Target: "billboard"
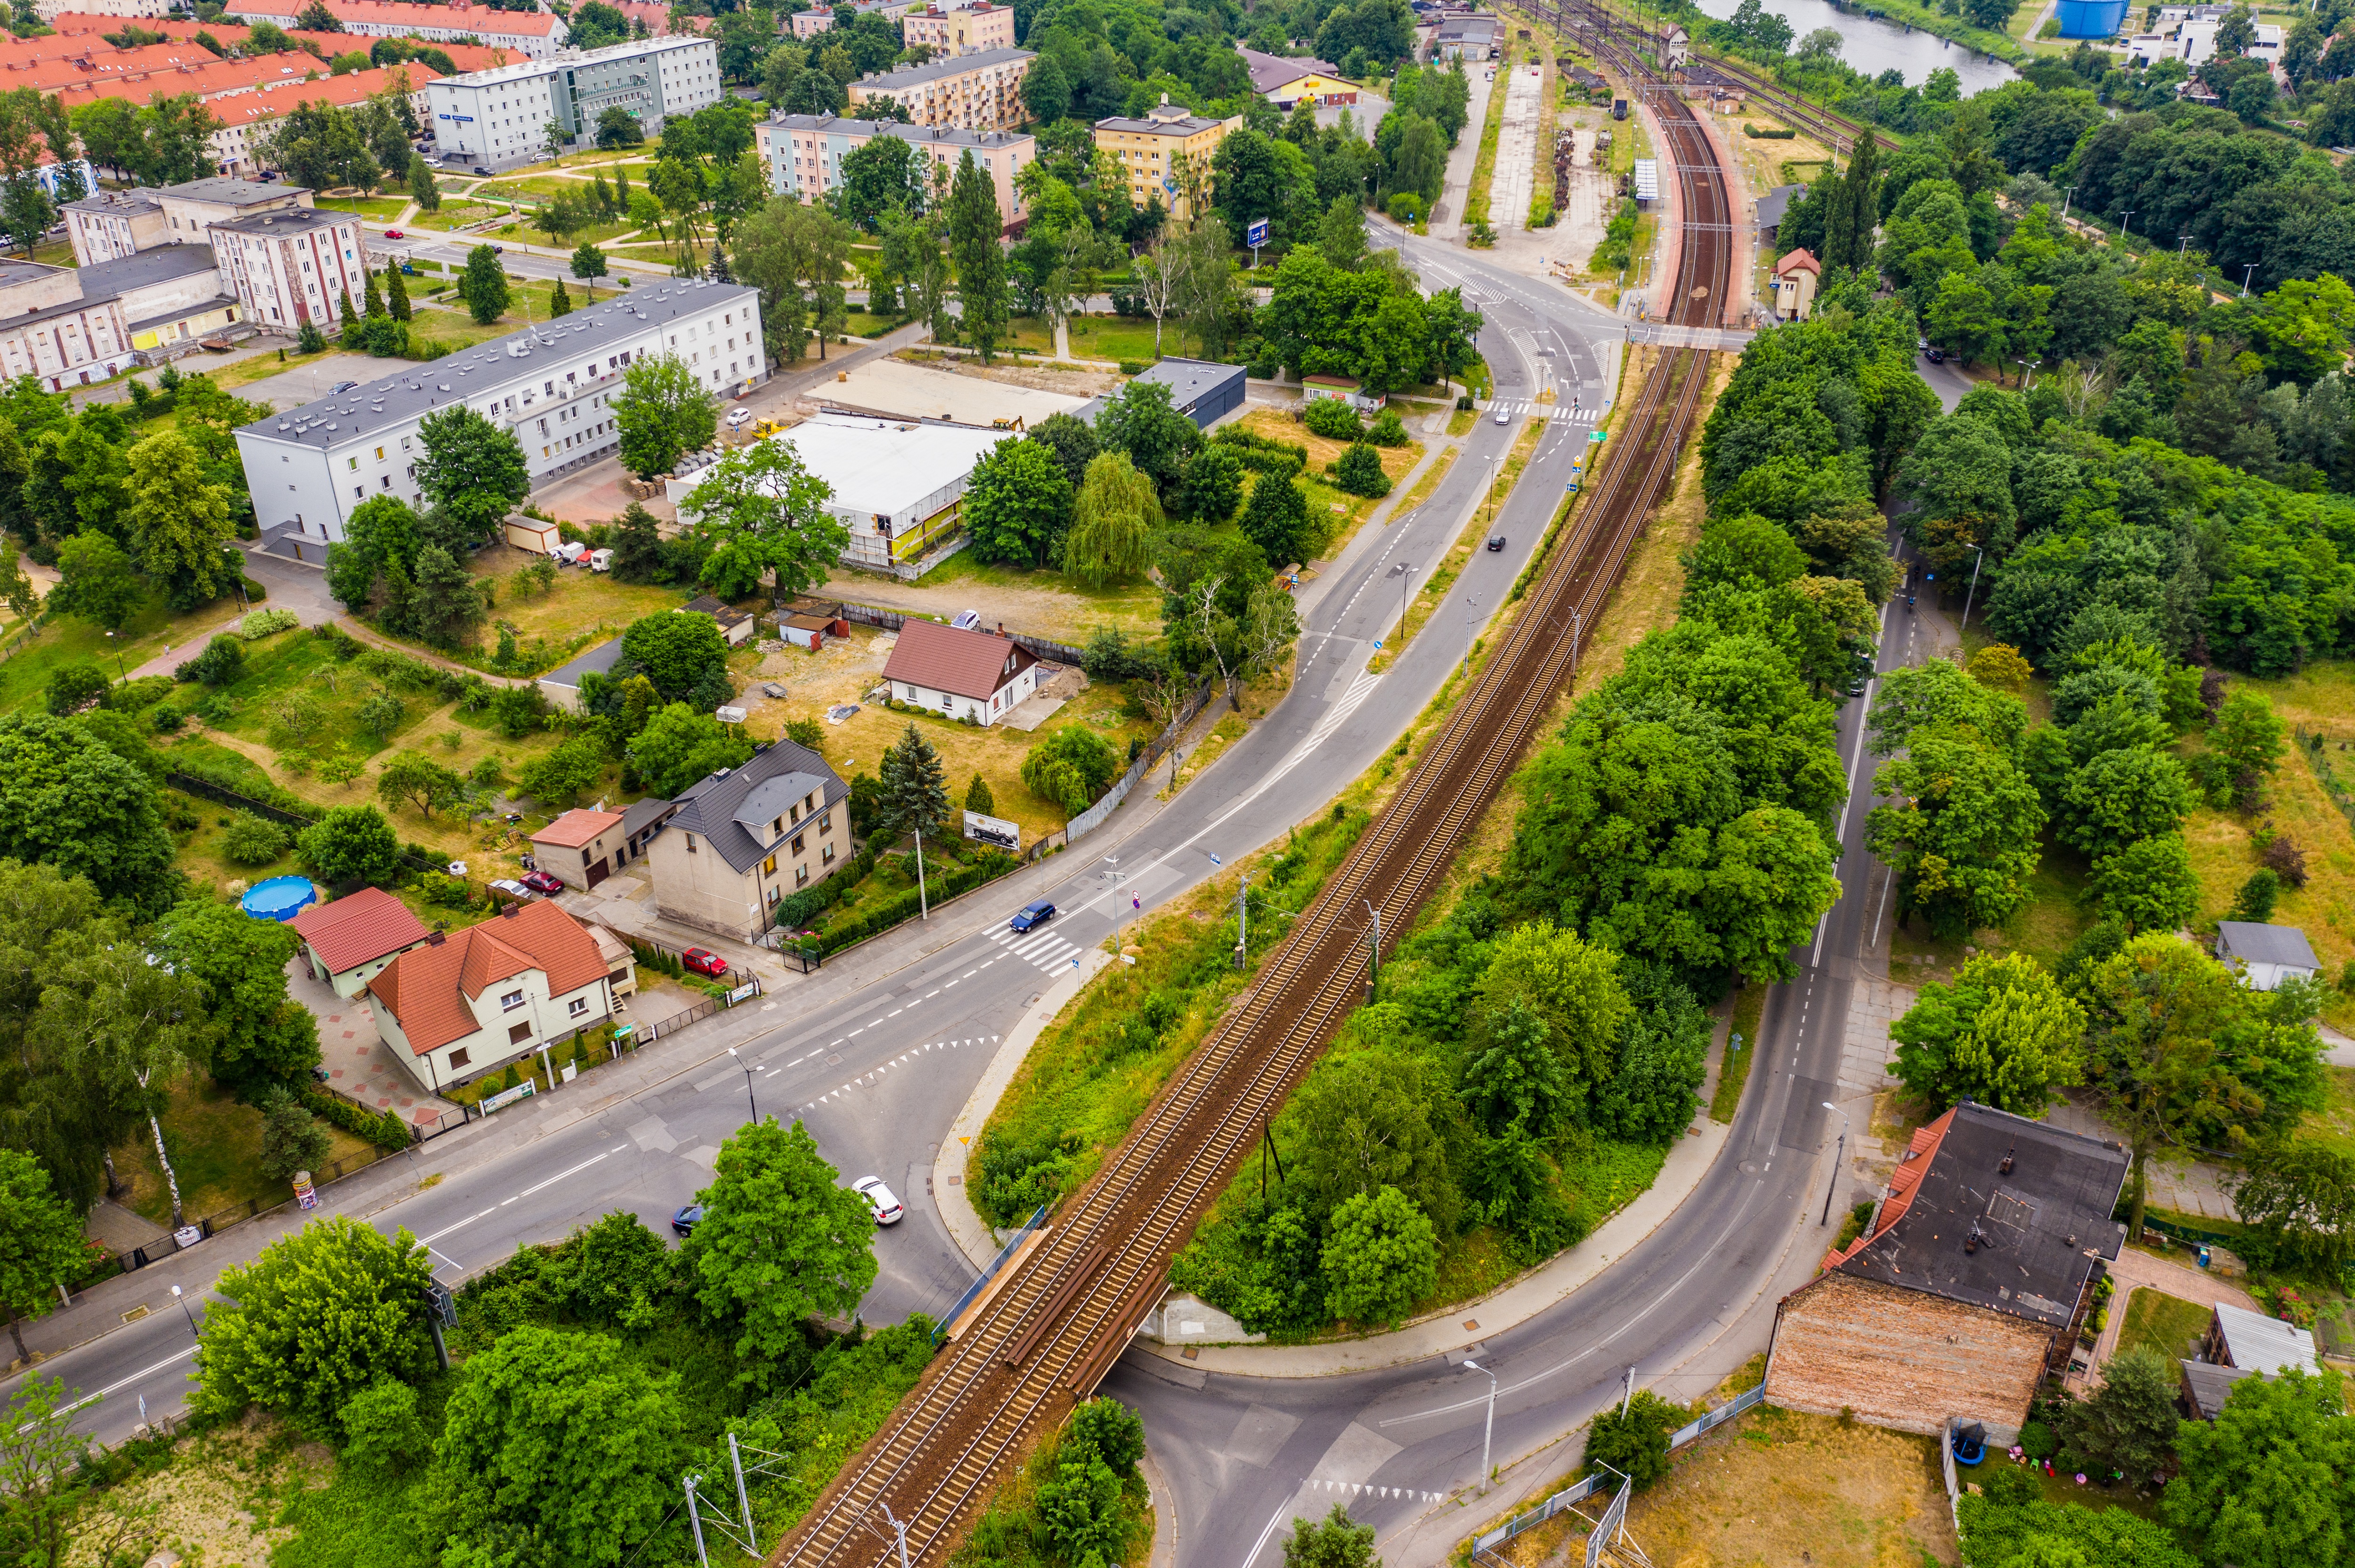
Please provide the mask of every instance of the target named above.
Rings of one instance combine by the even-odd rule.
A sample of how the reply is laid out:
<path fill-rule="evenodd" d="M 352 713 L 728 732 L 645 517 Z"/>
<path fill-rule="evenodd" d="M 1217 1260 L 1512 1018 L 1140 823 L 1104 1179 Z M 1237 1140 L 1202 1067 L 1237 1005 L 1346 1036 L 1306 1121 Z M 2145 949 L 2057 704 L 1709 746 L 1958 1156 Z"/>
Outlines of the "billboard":
<path fill-rule="evenodd" d="M 1247 228 L 1246 246 L 1255 249 L 1263 247 L 1268 241 L 1269 221 L 1263 218 L 1251 222 Z"/>
<path fill-rule="evenodd" d="M 964 810 L 963 813 L 964 837 L 1018 853 L 1020 847 L 1020 831 L 1018 823 Z"/>

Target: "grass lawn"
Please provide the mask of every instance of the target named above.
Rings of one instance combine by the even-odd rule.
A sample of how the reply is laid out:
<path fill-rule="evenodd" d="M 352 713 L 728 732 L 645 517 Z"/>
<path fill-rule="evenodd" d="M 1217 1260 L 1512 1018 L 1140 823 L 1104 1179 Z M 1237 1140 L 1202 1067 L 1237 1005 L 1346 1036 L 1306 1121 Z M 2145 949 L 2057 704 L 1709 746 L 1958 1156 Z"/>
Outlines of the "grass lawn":
<path fill-rule="evenodd" d="M 2308 1115 L 2299 1128 L 2299 1136 L 2335 1148 L 2343 1154 L 2355 1155 L 2355 1068 L 2325 1065 L 2326 1103 L 2323 1108 Z"/>
<path fill-rule="evenodd" d="M 239 617 L 234 600 L 222 600 L 185 616 L 175 615 L 159 589 L 124 623 L 120 635 L 111 640 L 101 628 L 75 617 L 58 615 L 12 655 L 0 662 L 0 712 L 39 707 L 47 682 L 56 670 L 69 663 L 89 662 L 101 666 L 112 679 L 165 652 L 165 643 L 192 658 L 208 638 Z"/>
<path fill-rule="evenodd" d="M 410 203 L 405 196 L 378 197 L 339 197 L 319 196 L 315 198 L 319 208 L 355 213 L 372 222 L 380 223 L 391 221 Z"/>
<path fill-rule="evenodd" d="M 2146 1287 L 2136 1288 L 2129 1298 L 2117 1343 L 2117 1354 L 2139 1347 L 2149 1347 L 2176 1361 L 2191 1355 L 2193 1344 L 2210 1325 L 2212 1308 Z"/>
<path fill-rule="evenodd" d="M 1162 595 L 1157 586 L 1142 578 L 1099 588 L 1090 587 L 1051 567 L 1033 570 L 982 561 L 969 549 L 949 557 L 910 586 L 919 590 L 949 589 L 1022 600 L 1031 615 L 1006 617 L 1009 626 L 1082 645 L 1093 628 L 1108 624 L 1136 637 L 1158 636 L 1161 627 Z M 830 586 L 853 600 L 867 597 L 868 578 L 845 577 Z M 895 584 L 875 583 L 880 600 L 896 602 Z M 990 603 L 976 603 L 989 619 Z"/>
<path fill-rule="evenodd" d="M 1070 350 L 1074 358 L 1150 363 L 1177 347 L 1175 331 L 1166 326 L 1162 334 L 1163 350 L 1155 350 L 1156 325 L 1149 318 L 1138 320 L 1112 315 L 1092 314 L 1073 317 L 1070 324 Z M 1007 346 L 1041 355 L 1053 353 L 1054 333 L 1040 317 L 1017 316 L 1010 323 Z"/>
<path fill-rule="evenodd" d="M 546 594 L 526 595 L 515 581 L 516 574 L 537 556 L 509 546 L 500 545 L 477 552 L 471 565 L 474 577 L 496 578 L 496 606 L 491 616 L 516 626 L 518 644 L 526 647 L 544 637 L 552 646 L 587 646 L 619 634 L 645 615 L 677 608 L 695 596 L 695 589 L 623 583 L 608 575 L 580 569 L 561 569 Z M 492 645 L 496 633 L 486 628 L 485 647 Z"/>
<path fill-rule="evenodd" d="M 201 1073 L 191 1073 L 174 1083 L 161 1124 L 182 1197 L 184 1216 L 189 1224 L 251 1200 L 269 1205 L 293 1196 L 291 1185 L 264 1178 L 260 1170 L 262 1117 L 258 1109 L 241 1103 Z M 170 1224 L 170 1198 L 150 1132 L 144 1128 L 112 1153 L 117 1171 L 132 1185 L 127 1205 L 161 1226 Z M 322 1121 L 331 1139 L 330 1162 L 367 1149 L 366 1141 Z"/>
<path fill-rule="evenodd" d="M 1252 409 L 1240 423 L 1263 437 L 1306 448 L 1310 462 L 1299 478 L 1312 521 L 1323 526 L 1324 538 L 1315 558 L 1326 560 L 1339 552 L 1382 499 L 1356 496 L 1338 489 L 1325 477 L 1325 468 L 1348 450 L 1348 444 L 1318 436 L 1284 412 L 1265 408 Z M 1412 440 L 1401 447 L 1378 449 L 1384 471 L 1395 485 L 1419 461 L 1423 448 Z M 1278 569 L 1293 563 L 1271 562 Z"/>
<path fill-rule="evenodd" d="M 1732 1123 L 1755 1058 L 1755 1050 L 1765 997 L 1765 987 L 1753 984 L 1742 987 L 1734 995 L 1732 1022 L 1724 1061 L 1709 1108 L 1710 1118 L 1722 1124 Z M 1741 1043 L 1737 1048 L 1733 1041 L 1737 1035 Z"/>
<path fill-rule="evenodd" d="M 420 228 L 449 230 L 499 216 L 505 210 L 504 207 L 482 202 L 446 200 L 438 209 L 430 212 L 421 211 L 409 219 L 410 226 Z"/>
<path fill-rule="evenodd" d="M 846 317 L 844 331 L 853 335 L 867 338 L 879 337 L 903 323 L 898 319 L 861 311 L 850 311 Z"/>

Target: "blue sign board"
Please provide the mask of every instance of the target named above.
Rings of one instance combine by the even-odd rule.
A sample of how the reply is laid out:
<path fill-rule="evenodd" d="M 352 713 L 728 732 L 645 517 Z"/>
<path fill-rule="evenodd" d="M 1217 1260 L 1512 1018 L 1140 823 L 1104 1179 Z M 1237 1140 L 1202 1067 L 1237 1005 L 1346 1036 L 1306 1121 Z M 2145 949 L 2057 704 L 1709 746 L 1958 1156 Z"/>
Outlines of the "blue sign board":
<path fill-rule="evenodd" d="M 1246 245 L 1254 249 L 1264 246 L 1267 242 L 1269 225 L 1266 219 L 1252 221 L 1247 228 Z"/>

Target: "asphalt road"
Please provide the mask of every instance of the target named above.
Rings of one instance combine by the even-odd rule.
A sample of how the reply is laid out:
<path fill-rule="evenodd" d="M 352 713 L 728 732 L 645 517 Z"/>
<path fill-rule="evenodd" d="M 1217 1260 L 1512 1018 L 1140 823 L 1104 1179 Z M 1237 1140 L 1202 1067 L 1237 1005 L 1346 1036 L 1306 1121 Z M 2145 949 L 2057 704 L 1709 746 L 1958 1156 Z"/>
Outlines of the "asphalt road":
<path fill-rule="evenodd" d="M 1550 420 L 1531 462 L 1487 529 L 1507 538 L 1502 551 L 1476 551 L 1443 604 L 1387 673 L 1369 677 L 1365 664 L 1398 616 L 1405 574 L 1444 555 L 1523 424 L 1518 414 L 1548 384 L 1593 408 L 1602 398 L 1591 317 L 1542 319 L 1516 287 L 1497 281 L 1482 344 L 1497 374 L 1497 401 L 1517 411 L 1505 426 L 1484 416 L 1438 490 L 1418 509 L 1361 536 L 1303 593 L 1304 634 L 1294 687 L 1283 702 L 1144 828 L 1125 835 L 1120 820 L 1051 866 L 1070 868 L 1042 892 L 1062 910 L 1036 942 L 1010 941 L 1003 909 L 974 908 L 971 935 L 852 998 L 811 1008 L 785 990 L 763 1006 L 775 1025 L 739 1044 L 752 1081 L 725 1058 L 493 1160 L 453 1171 L 441 1182 L 371 1217 L 388 1234 L 403 1226 L 432 1248 L 438 1277 L 453 1284 L 531 1243 L 557 1238 L 613 1209 L 630 1210 L 659 1228 L 709 1181 L 715 1150 L 751 1112 L 802 1118 L 846 1180 L 880 1174 L 908 1206 L 906 1219 L 878 1235 L 879 1277 L 861 1310 L 873 1322 L 945 1307 L 972 1278 L 925 1189 L 934 1152 L 981 1075 L 996 1041 L 1074 953 L 1109 936 L 1117 905 L 1103 856 L 1119 855 L 1118 908 L 1134 896 L 1148 910 L 1199 884 L 1217 868 L 1321 810 L 1337 785 L 1371 767 L 1456 665 L 1476 632 L 1528 562 L 1589 443 L 1587 424 Z M 79 1425 L 102 1441 L 120 1440 L 149 1412 L 176 1410 L 187 1393 L 192 1322 L 161 1310 L 41 1365 L 40 1372 L 103 1400 L 84 1407 Z M 438 1169 L 433 1144 L 412 1153 L 421 1177 Z"/>

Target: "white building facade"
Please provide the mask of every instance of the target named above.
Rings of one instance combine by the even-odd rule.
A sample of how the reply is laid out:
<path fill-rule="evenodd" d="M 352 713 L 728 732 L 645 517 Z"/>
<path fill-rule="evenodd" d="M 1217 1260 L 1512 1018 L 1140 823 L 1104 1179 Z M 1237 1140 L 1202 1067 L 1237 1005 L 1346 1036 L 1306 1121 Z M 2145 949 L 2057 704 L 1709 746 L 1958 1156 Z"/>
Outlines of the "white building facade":
<path fill-rule="evenodd" d="M 419 427 L 428 416 L 467 406 L 517 438 L 535 484 L 610 456 L 620 444 L 611 408 L 629 365 L 650 355 L 675 354 L 715 397 L 741 396 L 768 379 L 755 288 L 698 280 L 636 286 L 621 296 L 444 358 L 410 366 L 366 386 L 261 420 L 236 432 L 257 520 L 266 540 L 339 541 L 350 512 L 371 495 L 394 494 L 418 504 Z"/>
<path fill-rule="evenodd" d="M 208 230 L 216 262 L 231 292 L 248 308 L 247 319 L 270 330 L 294 334 L 304 322 L 316 323 L 324 333 L 340 325 L 340 299 L 346 291 L 357 307 L 364 298 L 368 260 L 356 214 L 307 207 L 285 208 L 210 225 Z"/>
<path fill-rule="evenodd" d="M 722 90 L 716 42 L 693 34 L 622 43 L 590 51 L 561 51 L 553 56 L 433 80 L 427 85 L 428 120 L 437 146 L 446 156 L 494 170 L 546 158 L 549 124 L 560 125 L 569 142 L 593 140 L 599 117 L 610 107 L 623 108 L 653 136 L 667 118 L 689 113 L 720 100 Z"/>

